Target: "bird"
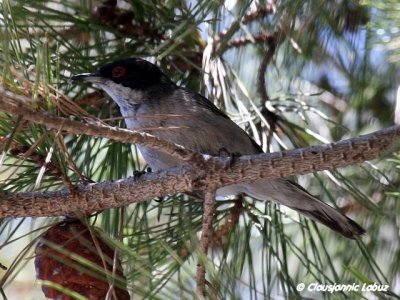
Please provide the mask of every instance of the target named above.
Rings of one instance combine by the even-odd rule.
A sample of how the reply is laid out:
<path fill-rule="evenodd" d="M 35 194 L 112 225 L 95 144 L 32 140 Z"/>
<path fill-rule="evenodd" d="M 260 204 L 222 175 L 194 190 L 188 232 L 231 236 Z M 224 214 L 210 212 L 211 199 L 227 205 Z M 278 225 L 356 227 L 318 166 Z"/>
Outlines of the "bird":
<path fill-rule="evenodd" d="M 135 57 L 119 59 L 101 66 L 95 73 L 83 73 L 71 77 L 71 81 L 85 81 L 96 85 L 107 93 L 117 104 L 128 128 L 137 130 L 149 128 L 166 128 L 177 127 L 183 130 L 155 130 L 151 132 L 156 137 L 182 146 L 187 149 L 203 154 L 214 156 L 221 156 L 221 150 L 242 155 L 251 155 L 263 153 L 262 148 L 240 127 L 210 101 L 198 93 L 177 85 L 156 65 L 146 60 Z M 356 239 L 366 232 L 362 227 L 339 211 L 311 194 L 305 189 L 293 181 L 286 179 L 277 179 L 271 180 L 261 179 L 256 181 L 240 183 L 219 188 L 216 192 L 216 198 L 224 198 L 241 194 L 245 194 L 259 200 L 271 200 L 290 208 L 326 226 L 347 238 Z M 156 171 L 182 164 L 178 159 L 153 148 L 141 145 L 137 145 L 143 157 L 152 170 Z M 139 116 L 150 116 L 157 116 L 152 118 Z"/>

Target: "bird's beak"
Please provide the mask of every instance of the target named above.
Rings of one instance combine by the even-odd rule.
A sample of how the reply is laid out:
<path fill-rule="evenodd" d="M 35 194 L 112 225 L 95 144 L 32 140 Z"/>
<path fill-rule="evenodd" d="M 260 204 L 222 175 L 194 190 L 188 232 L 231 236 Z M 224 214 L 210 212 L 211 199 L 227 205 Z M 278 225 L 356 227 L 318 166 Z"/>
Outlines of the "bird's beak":
<path fill-rule="evenodd" d="M 70 81 L 85 81 L 93 83 L 104 83 L 104 78 L 98 73 L 85 73 L 81 74 L 75 75 L 70 78 Z"/>

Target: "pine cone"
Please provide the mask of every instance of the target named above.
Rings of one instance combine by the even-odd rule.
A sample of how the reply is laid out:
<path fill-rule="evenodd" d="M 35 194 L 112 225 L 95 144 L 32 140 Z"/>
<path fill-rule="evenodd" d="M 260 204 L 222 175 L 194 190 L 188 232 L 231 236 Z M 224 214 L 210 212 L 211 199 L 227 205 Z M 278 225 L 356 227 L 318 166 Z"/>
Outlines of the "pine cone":
<path fill-rule="evenodd" d="M 69 220 L 53 226 L 40 238 L 35 250 L 36 256 L 35 263 L 37 278 L 48 283 L 53 283 L 54 287 L 47 284 L 42 284 L 42 289 L 46 297 L 52 299 L 61 299 L 63 300 L 76 299 L 69 293 L 74 292 L 91 299 L 105 299 L 110 288 L 110 284 L 113 283 L 114 289 L 111 299 L 130 299 L 129 293 L 126 290 L 126 283 L 119 260 L 116 272 L 112 274 L 113 266 L 114 250 L 109 247 L 96 233 L 95 229 L 89 230 L 87 226 L 76 220 L 73 221 Z M 105 273 L 105 265 L 108 272 L 108 279 Z"/>

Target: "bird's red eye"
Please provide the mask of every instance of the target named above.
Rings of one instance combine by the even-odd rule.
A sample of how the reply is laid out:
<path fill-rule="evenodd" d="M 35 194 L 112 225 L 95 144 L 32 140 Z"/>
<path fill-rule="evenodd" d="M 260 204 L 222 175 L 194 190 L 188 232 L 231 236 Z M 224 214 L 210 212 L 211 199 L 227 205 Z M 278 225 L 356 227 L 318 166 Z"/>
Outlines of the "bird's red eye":
<path fill-rule="evenodd" d="M 118 67 L 114 67 L 112 71 L 112 77 L 115 78 L 119 78 L 124 76 L 126 71 L 125 67 L 121 66 L 116 66 Z"/>

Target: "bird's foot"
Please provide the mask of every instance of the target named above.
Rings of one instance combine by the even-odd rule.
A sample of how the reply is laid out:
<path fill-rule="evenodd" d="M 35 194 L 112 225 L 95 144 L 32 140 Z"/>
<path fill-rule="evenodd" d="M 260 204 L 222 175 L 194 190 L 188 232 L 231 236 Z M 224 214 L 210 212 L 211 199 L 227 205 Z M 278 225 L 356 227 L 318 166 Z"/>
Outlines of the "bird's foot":
<path fill-rule="evenodd" d="M 147 173 L 151 173 L 152 171 L 150 167 L 146 168 L 148 169 L 142 171 L 136 170 L 133 172 L 133 176 L 136 180 L 137 179 L 141 176 Z"/>
<path fill-rule="evenodd" d="M 231 167 L 232 165 L 236 160 L 238 158 L 241 156 L 241 153 L 237 152 L 233 152 L 233 153 L 228 151 L 225 147 L 224 147 L 220 149 L 218 153 L 220 157 L 224 157 L 229 158 L 226 162 L 225 164 L 225 168 L 227 169 Z"/>

